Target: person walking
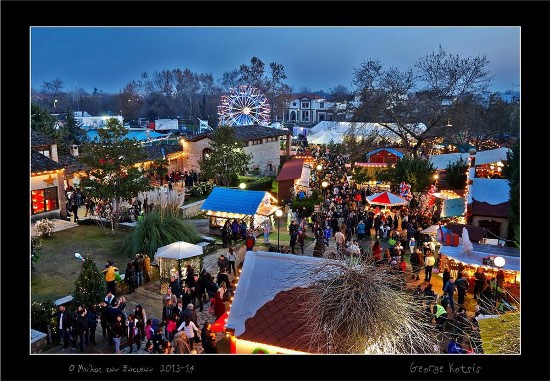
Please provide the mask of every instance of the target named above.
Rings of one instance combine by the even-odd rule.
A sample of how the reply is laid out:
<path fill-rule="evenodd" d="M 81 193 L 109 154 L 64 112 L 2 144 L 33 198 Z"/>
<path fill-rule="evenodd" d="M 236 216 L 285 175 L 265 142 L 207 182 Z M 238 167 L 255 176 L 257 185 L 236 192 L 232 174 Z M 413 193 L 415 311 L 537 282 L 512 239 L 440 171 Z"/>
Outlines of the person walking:
<path fill-rule="evenodd" d="M 424 281 L 430 282 L 431 280 L 433 266 L 435 263 L 435 258 L 432 251 L 431 250 L 427 250 L 425 260 L 425 276 Z"/>
<path fill-rule="evenodd" d="M 454 293 L 456 289 L 454 277 L 450 276 L 449 281 L 445 284 L 444 289 L 445 295 L 447 295 L 451 309 L 453 314 L 455 313 L 454 297 Z"/>
<path fill-rule="evenodd" d="M 485 285 L 486 281 L 485 271 L 483 267 L 478 267 L 476 272 L 474 274 L 475 281 L 474 294 L 474 300 L 477 300 L 479 296 Z"/>
<path fill-rule="evenodd" d="M 458 298 L 457 302 L 459 306 L 463 306 L 465 298 L 469 285 L 468 280 L 463 277 L 463 273 L 462 272 L 458 272 L 456 282 L 455 280 L 455 285 L 457 290 Z"/>
<path fill-rule="evenodd" d="M 263 227 L 264 243 L 267 244 L 269 243 L 269 237 L 271 230 L 271 225 L 269 219 L 266 219 L 264 222 Z"/>
<path fill-rule="evenodd" d="M 230 240 L 231 234 L 231 226 L 228 219 L 226 221 L 222 228 L 221 227 L 222 246 L 223 248 L 227 248 L 228 245 Z"/>
<path fill-rule="evenodd" d="M 231 273 L 232 270 L 234 276 L 236 276 L 236 269 L 235 264 L 236 260 L 236 256 L 232 247 L 229 247 L 227 255 L 228 264 L 227 267 L 228 273 Z"/>

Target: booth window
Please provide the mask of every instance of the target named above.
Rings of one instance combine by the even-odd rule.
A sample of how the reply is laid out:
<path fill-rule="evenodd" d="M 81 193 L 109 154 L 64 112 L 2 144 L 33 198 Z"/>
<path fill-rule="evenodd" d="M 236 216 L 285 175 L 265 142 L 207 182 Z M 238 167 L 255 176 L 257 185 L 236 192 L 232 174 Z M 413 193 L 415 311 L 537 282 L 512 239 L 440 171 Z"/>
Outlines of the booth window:
<path fill-rule="evenodd" d="M 50 187 L 45 189 L 35 190 L 31 191 L 32 213 L 33 215 L 50 211 L 58 209 L 59 202 L 58 201 L 58 187 Z"/>

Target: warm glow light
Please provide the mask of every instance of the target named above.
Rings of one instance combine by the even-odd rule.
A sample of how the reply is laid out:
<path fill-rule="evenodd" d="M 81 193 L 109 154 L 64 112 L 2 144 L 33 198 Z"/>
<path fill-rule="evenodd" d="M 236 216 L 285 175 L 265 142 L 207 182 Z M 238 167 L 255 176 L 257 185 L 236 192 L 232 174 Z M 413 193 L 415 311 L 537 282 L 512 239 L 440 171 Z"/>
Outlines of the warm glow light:
<path fill-rule="evenodd" d="M 505 264 L 505 259 L 502 257 L 498 256 L 494 258 L 494 262 L 495 266 L 499 267 L 500 268 L 504 266 Z"/>
<path fill-rule="evenodd" d="M 316 169 L 319 171 L 321 171 L 323 167 L 322 166 L 321 164 L 320 164 L 316 166 Z"/>
<path fill-rule="evenodd" d="M 243 190 L 246 188 L 246 184 L 243 182 L 242 181 L 239 185 L 239 187 L 242 191 Z"/>
<path fill-rule="evenodd" d="M 436 174 L 432 177 L 436 180 L 440 177 L 438 176 L 440 175 Z"/>
<path fill-rule="evenodd" d="M 280 209 L 277 209 L 275 213 L 275 214 L 277 217 L 281 217 L 283 213 L 284 212 Z"/>
<path fill-rule="evenodd" d="M 328 182 L 327 181 L 323 181 L 321 185 L 322 185 L 323 188 L 326 188 L 328 186 Z"/>

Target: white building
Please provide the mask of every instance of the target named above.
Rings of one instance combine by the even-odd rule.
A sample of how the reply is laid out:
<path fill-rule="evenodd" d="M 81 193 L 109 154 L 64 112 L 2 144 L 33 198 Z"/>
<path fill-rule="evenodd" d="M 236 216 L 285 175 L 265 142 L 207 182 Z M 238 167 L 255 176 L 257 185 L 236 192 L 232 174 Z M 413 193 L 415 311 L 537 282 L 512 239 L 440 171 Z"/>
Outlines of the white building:
<path fill-rule="evenodd" d="M 299 125 L 310 126 L 322 121 L 329 121 L 333 120 L 334 111 L 336 104 L 333 102 L 329 102 L 325 99 L 313 94 L 309 95 L 300 96 L 288 102 L 285 106 L 284 121 L 290 123 L 295 123 Z"/>
<path fill-rule="evenodd" d="M 74 117 L 77 123 L 84 129 L 88 130 L 93 129 L 97 129 L 102 128 L 106 126 L 108 120 L 112 118 L 117 119 L 123 126 L 124 120 L 122 115 L 110 116 L 93 116 L 88 113 L 84 111 L 79 111 L 74 113 Z"/>

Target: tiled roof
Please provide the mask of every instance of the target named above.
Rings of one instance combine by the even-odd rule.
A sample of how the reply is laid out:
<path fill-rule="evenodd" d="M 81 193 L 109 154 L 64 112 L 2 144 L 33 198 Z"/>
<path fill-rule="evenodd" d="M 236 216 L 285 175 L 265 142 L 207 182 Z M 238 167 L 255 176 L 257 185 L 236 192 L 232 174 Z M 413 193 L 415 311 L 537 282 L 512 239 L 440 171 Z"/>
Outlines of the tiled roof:
<path fill-rule="evenodd" d="M 282 136 L 286 135 L 291 132 L 288 131 L 264 126 L 253 125 L 251 126 L 233 126 L 235 131 L 235 135 L 237 140 L 246 141 L 263 138 Z"/>
<path fill-rule="evenodd" d="M 65 175 L 72 174 L 82 171 L 87 171 L 91 169 L 89 165 L 81 163 L 75 156 L 71 155 L 59 155 L 59 163 L 65 167 Z"/>
<path fill-rule="evenodd" d="M 163 159 L 162 148 L 164 148 L 165 155 L 167 155 L 178 152 L 183 151 L 180 145 L 173 144 L 171 145 L 160 145 L 144 146 L 146 153 L 146 160 L 156 160 Z"/>
<path fill-rule="evenodd" d="M 264 191 L 255 191 L 235 189 L 220 187 L 215 187 L 202 206 L 201 209 L 205 211 L 209 210 L 213 211 L 244 214 L 247 215 L 254 215 L 258 209 L 262 201 L 266 194 Z"/>
<path fill-rule="evenodd" d="M 31 150 L 31 173 L 35 173 L 40 172 L 57 170 L 63 168 L 63 165 L 58 163 L 38 152 L 34 150 Z"/>
<path fill-rule="evenodd" d="M 303 159 L 296 159 L 285 162 L 283 166 L 277 177 L 277 181 L 288 180 L 293 179 L 297 179 L 301 178 L 304 161 Z"/>
<path fill-rule="evenodd" d="M 306 316 L 300 306 L 308 302 L 308 294 L 307 289 L 301 288 L 295 288 L 287 291 L 279 292 L 274 299 L 268 302 L 259 309 L 254 316 L 247 319 L 245 325 L 245 332 L 237 338 L 241 339 L 276 346 L 283 348 L 304 352 L 311 352 L 310 346 L 310 339 L 307 333 L 307 327 L 311 317 Z"/>
<path fill-rule="evenodd" d="M 49 145 L 56 144 L 55 141 L 48 136 L 38 131 L 32 130 L 31 131 L 31 147 L 34 146 L 44 146 Z"/>

